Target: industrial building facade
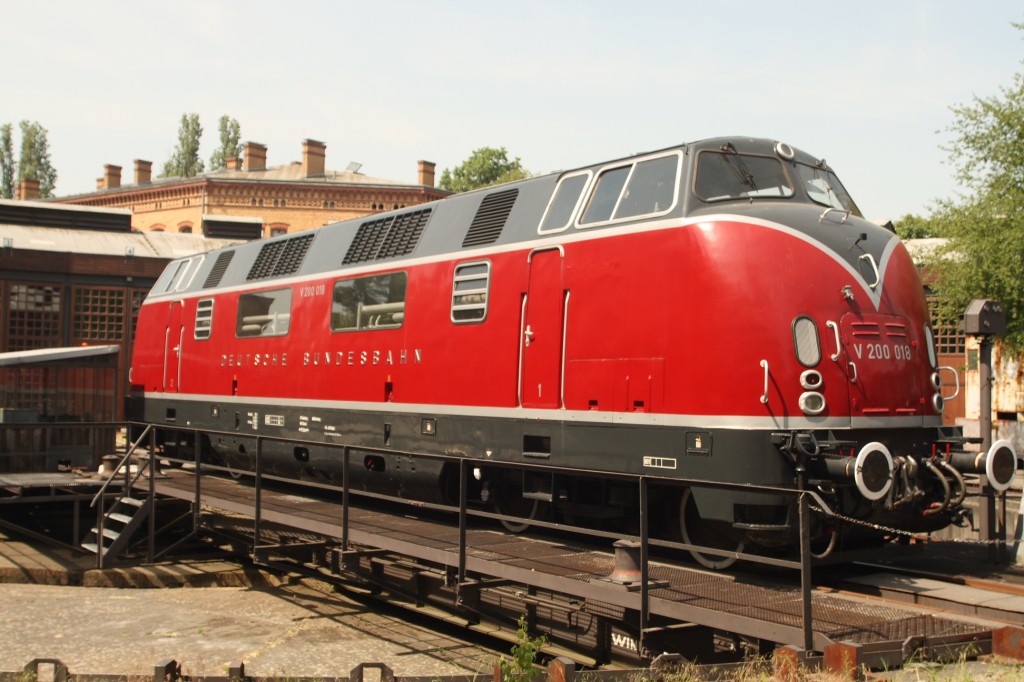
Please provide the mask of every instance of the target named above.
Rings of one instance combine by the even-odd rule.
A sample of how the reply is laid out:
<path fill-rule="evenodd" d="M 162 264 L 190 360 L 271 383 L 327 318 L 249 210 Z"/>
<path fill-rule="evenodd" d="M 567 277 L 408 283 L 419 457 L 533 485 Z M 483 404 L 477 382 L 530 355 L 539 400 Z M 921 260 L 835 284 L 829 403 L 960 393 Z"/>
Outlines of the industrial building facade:
<path fill-rule="evenodd" d="M 57 372 L 30 366 L 0 367 L 0 408 L 50 421 L 120 419 L 138 310 L 149 289 L 171 259 L 232 243 L 184 234 L 142 234 L 131 230 L 131 214 L 123 210 L 108 211 L 27 201 L 0 201 L 0 353 L 80 346 L 113 345 L 120 347 L 109 382 L 89 366 Z"/>
<path fill-rule="evenodd" d="M 425 161 L 418 161 L 416 184 L 371 177 L 358 172 L 359 164 L 350 164 L 349 170 L 335 171 L 326 169 L 326 144 L 306 138 L 302 143 L 301 161 L 267 168 L 267 146 L 252 142 L 245 143 L 243 157 L 228 159 L 227 169 L 191 177 L 152 178 L 152 162 L 141 160 L 134 161 L 134 184 L 121 184 L 121 166 L 108 164 L 98 181 L 96 192 L 59 198 L 55 202 L 105 208 L 122 208 L 132 211 L 132 229 L 252 239 L 317 228 L 329 223 L 363 216 L 443 198 L 449 194 L 434 187 L 435 164 Z M 224 224 L 230 215 L 234 224 Z"/>

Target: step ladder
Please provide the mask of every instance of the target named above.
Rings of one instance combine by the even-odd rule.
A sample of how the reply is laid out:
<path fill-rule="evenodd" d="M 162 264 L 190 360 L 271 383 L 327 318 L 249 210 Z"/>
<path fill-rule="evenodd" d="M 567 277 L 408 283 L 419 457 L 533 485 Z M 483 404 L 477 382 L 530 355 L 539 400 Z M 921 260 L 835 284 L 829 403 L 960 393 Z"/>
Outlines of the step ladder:
<path fill-rule="evenodd" d="M 114 465 L 109 477 L 94 497 L 90 507 L 95 507 L 98 502 L 100 511 L 97 515 L 97 523 L 80 543 L 82 549 L 97 555 L 97 568 L 103 568 L 106 560 L 118 556 L 129 546 L 133 536 L 148 517 L 152 507 L 151 501 L 132 497 L 133 486 L 145 474 L 154 475 L 155 469 L 154 453 L 150 452 L 138 459 L 139 464 L 136 470 L 132 472 L 131 461 L 132 455 L 150 432 L 152 427 L 148 426 L 126 452 L 118 464 Z M 107 487 L 116 480 L 122 480 L 121 492 L 107 508 L 107 501 L 112 495 L 106 495 Z"/>
<path fill-rule="evenodd" d="M 101 522 L 92 528 L 80 544 L 83 549 L 95 554 L 102 553 L 101 560 L 108 557 L 116 557 L 127 548 L 135 531 L 139 529 L 148 517 L 149 505 L 146 501 L 131 497 L 129 489 L 122 497 L 117 498 L 107 511 L 101 516 Z"/>

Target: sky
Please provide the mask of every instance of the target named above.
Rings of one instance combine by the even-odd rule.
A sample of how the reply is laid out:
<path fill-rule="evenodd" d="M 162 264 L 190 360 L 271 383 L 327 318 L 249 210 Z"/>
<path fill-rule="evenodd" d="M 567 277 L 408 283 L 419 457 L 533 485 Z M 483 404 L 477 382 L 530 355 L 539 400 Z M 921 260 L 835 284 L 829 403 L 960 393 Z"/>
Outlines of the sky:
<path fill-rule="evenodd" d="M 1024 6 L 1019 0 L 861 0 L 857 2 L 745 1 L 616 2 L 572 0 L 485 2 L 375 0 L 371 2 L 290 0 L 286 2 L 201 0 L 110 2 L 0 0 L 0 123 L 14 123 L 16 156 L 19 120 L 38 121 L 47 131 L 58 197 L 93 191 L 106 163 L 123 166 L 122 183 L 133 182 L 133 159 L 152 160 L 156 172 L 173 153 L 182 113 L 198 113 L 204 130 L 200 154 L 206 163 L 218 144 L 218 118 L 228 114 L 240 123 L 243 140 L 265 143 L 270 167 L 300 160 L 302 139 L 313 138 L 327 144 L 327 169 L 340 170 L 357 161 L 366 175 L 415 184 L 418 159 L 436 162 L 438 172 L 459 165 L 478 147 L 504 147 L 533 174 L 567 169 L 710 137 L 734 135 L 775 138 L 828 161 L 869 219 L 928 214 L 936 200 L 955 197 L 958 189 L 946 156 L 953 107 L 998 94 L 1022 68 L 1024 52 Z"/>

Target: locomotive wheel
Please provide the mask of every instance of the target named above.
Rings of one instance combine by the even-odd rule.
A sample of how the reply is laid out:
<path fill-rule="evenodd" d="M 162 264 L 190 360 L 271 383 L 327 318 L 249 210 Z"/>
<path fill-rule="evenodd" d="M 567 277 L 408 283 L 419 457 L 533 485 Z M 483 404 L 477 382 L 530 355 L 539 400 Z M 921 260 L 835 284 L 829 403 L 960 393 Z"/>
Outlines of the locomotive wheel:
<path fill-rule="evenodd" d="M 495 504 L 495 510 L 498 514 L 518 517 L 524 521 L 501 519 L 500 524 L 511 533 L 521 533 L 527 530 L 531 525 L 530 521 L 537 519 L 541 516 L 541 502 L 535 499 L 531 500 L 520 497 Z"/>
<path fill-rule="evenodd" d="M 739 552 L 744 552 L 745 544 L 732 538 L 731 532 L 723 523 L 703 521 L 689 488 L 682 493 L 679 505 L 680 532 L 684 543 L 716 549 Z M 714 570 L 723 570 L 732 566 L 738 560 L 734 557 L 726 557 L 701 553 L 691 549 L 690 554 L 701 566 Z"/>

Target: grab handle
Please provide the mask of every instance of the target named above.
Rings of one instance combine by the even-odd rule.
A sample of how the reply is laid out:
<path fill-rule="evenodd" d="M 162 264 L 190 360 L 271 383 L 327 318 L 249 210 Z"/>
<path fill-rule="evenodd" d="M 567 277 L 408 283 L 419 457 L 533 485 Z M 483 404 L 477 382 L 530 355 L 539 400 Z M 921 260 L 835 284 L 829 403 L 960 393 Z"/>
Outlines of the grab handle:
<path fill-rule="evenodd" d="M 767 360 L 762 359 L 759 364 L 764 370 L 764 375 L 763 394 L 760 399 L 761 404 L 766 404 L 768 401 L 769 379 L 769 366 Z"/>
<path fill-rule="evenodd" d="M 875 278 L 874 282 L 869 285 L 871 289 L 875 289 L 880 281 L 880 273 L 876 262 L 872 254 L 867 253 L 860 256 L 858 260 L 867 260 L 871 266 L 874 272 Z"/>
<path fill-rule="evenodd" d="M 952 374 L 955 380 L 955 390 L 953 394 L 949 396 L 942 395 L 942 399 L 946 401 L 956 398 L 959 394 L 960 390 L 959 376 L 957 371 L 954 367 L 948 366 L 941 366 L 937 368 L 939 373 L 945 370 Z"/>
<path fill-rule="evenodd" d="M 841 351 L 841 345 L 838 324 L 835 322 L 830 320 L 825 323 L 827 327 L 833 330 L 836 347 L 836 352 L 829 357 L 833 361 L 837 361 Z"/>

